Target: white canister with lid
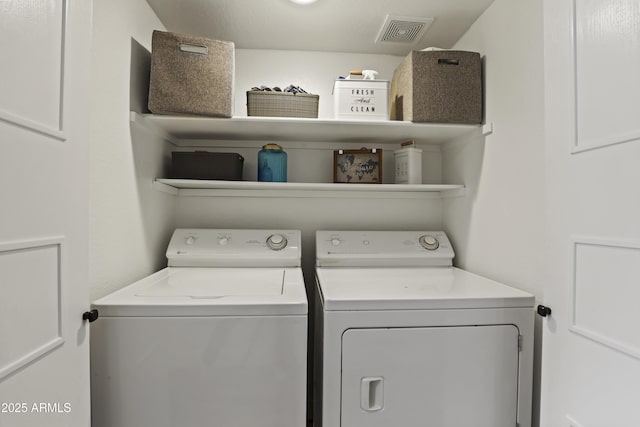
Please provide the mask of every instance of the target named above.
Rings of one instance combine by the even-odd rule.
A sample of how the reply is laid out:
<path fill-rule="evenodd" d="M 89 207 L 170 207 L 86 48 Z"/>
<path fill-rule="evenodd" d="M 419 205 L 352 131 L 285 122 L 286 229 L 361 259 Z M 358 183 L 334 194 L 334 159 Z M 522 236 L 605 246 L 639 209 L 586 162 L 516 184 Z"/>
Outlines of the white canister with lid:
<path fill-rule="evenodd" d="M 422 150 L 414 147 L 412 142 L 402 143 L 403 148 L 399 150 L 394 151 L 395 163 L 395 184 L 422 184 Z"/>

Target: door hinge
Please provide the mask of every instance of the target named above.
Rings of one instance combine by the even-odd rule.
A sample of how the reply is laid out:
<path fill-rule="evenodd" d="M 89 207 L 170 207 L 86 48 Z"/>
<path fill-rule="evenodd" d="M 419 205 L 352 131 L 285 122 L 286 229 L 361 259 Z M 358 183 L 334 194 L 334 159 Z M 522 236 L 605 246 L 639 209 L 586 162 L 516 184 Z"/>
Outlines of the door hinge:
<path fill-rule="evenodd" d="M 523 337 L 522 335 L 518 335 L 518 351 L 521 352 L 522 352 L 523 341 Z M 516 427 L 518 427 L 517 424 Z"/>

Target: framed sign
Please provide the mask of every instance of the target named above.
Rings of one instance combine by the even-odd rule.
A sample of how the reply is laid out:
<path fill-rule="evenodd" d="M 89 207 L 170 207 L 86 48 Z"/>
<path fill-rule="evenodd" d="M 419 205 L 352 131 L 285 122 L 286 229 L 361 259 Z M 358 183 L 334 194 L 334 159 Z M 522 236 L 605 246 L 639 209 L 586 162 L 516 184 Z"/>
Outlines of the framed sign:
<path fill-rule="evenodd" d="M 359 150 L 334 150 L 334 183 L 375 184 L 382 184 L 382 149 L 361 149 Z"/>

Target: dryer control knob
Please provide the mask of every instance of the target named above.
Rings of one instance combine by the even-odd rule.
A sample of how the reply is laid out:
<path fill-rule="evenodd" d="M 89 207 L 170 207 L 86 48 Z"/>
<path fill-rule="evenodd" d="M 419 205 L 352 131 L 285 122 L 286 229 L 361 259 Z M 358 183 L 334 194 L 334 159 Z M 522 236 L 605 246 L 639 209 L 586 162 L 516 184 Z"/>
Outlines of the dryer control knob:
<path fill-rule="evenodd" d="M 423 248 L 427 249 L 428 250 L 434 250 L 438 249 L 439 245 L 439 242 L 437 238 L 433 236 L 429 235 L 424 235 L 419 238 L 419 242 Z"/>
<path fill-rule="evenodd" d="M 333 246 L 337 246 L 340 245 L 341 241 L 337 238 L 333 238 L 331 241 L 331 243 Z"/>
<path fill-rule="evenodd" d="M 288 242 L 285 236 L 281 234 L 275 234 L 270 236 L 269 236 L 266 241 L 267 247 L 272 250 L 280 250 L 284 249 L 287 245 Z"/>
<path fill-rule="evenodd" d="M 193 236 L 189 236 L 185 239 L 185 243 L 188 245 L 193 245 L 195 242 L 196 238 Z"/>

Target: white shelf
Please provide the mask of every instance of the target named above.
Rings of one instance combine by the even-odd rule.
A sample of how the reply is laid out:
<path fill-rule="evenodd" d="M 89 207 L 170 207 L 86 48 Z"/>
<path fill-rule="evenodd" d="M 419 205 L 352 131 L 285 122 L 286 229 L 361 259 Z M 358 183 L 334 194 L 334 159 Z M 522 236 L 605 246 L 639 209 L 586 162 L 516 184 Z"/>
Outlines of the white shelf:
<path fill-rule="evenodd" d="M 481 125 L 437 124 L 427 124 L 398 121 L 350 121 L 330 119 L 321 119 L 250 117 L 216 118 L 143 114 L 131 112 L 131 121 L 164 133 L 166 138 L 176 145 L 191 145 L 189 141 L 198 140 L 209 140 L 276 141 L 326 142 L 355 143 L 369 145 L 373 143 L 393 143 L 413 139 L 420 144 L 440 144 L 474 131 L 481 132 Z"/>
<path fill-rule="evenodd" d="M 323 183 L 301 183 L 293 182 L 281 183 L 237 181 L 193 180 L 175 179 L 155 179 L 154 186 L 157 190 L 180 196 L 217 196 L 240 197 L 334 197 L 363 198 L 404 198 L 455 197 L 464 195 L 465 189 L 463 185 L 425 185 L 385 184 L 345 184 Z"/>
<path fill-rule="evenodd" d="M 222 141 L 231 143 L 235 141 L 288 142 L 356 143 L 364 145 L 396 143 L 412 138 L 419 144 L 441 144 L 469 133 L 482 131 L 481 125 L 427 124 L 393 121 L 351 121 L 324 119 L 253 117 L 214 118 L 131 113 L 131 122 L 157 133 L 174 144 L 181 146 L 206 145 Z M 465 194 L 465 187 L 461 185 L 349 184 L 319 183 L 301 183 L 297 182 L 275 183 L 240 181 L 223 181 L 156 179 L 153 183 L 154 189 L 179 196 L 258 197 L 290 197 L 303 198 L 307 197 L 370 198 L 430 198 L 457 197 Z"/>

